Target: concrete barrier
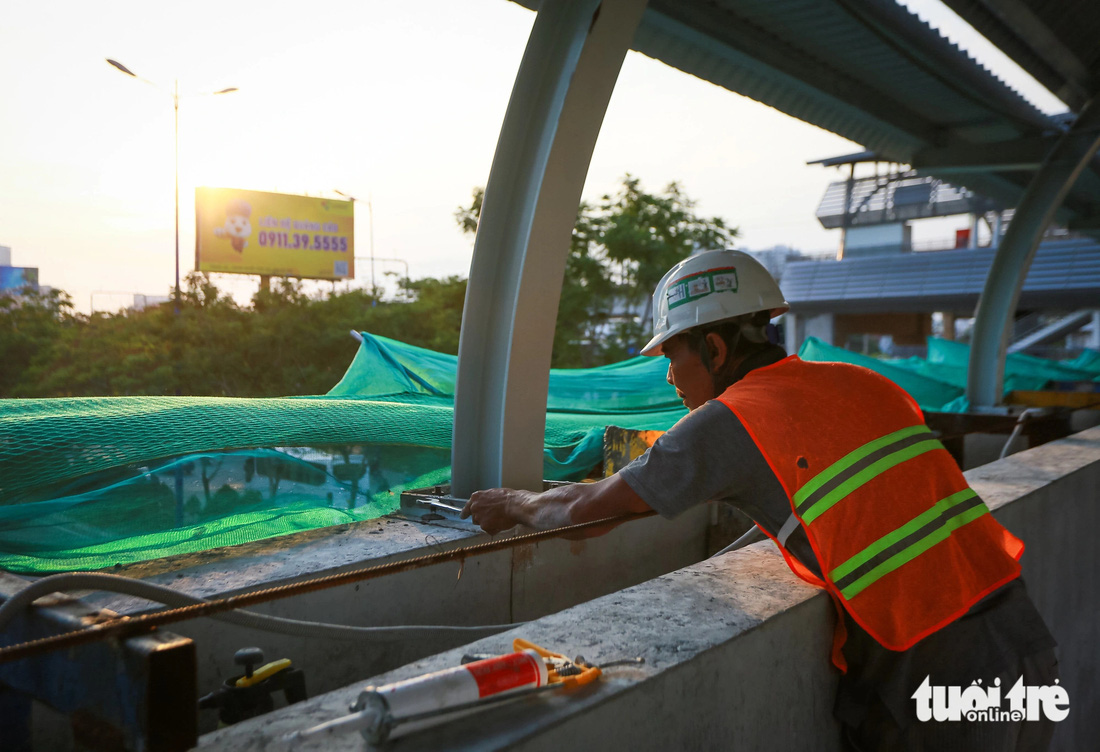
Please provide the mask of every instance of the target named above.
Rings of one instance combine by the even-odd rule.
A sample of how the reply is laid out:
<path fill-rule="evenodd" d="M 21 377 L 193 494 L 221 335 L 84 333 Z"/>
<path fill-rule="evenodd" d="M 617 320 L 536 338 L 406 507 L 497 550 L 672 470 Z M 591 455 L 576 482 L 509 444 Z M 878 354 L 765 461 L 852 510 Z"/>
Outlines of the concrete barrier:
<path fill-rule="evenodd" d="M 532 620 L 697 562 L 704 557 L 712 510 L 700 506 L 672 522 L 651 518 L 620 526 L 603 538 L 579 541 L 549 540 L 468 558 L 465 562 L 445 564 L 284 599 L 254 607 L 251 611 L 293 619 L 359 626 L 507 624 Z M 473 526 L 442 526 L 391 517 L 129 566 L 116 571 L 200 597 L 223 597 L 401 560 L 490 540 Z M 205 618 L 174 624 L 171 630 L 196 641 L 199 694 L 214 691 L 228 678 L 243 671 L 232 662 L 235 650 L 259 646 L 267 659 L 289 658 L 305 672 L 309 694 L 321 693 L 469 642 L 472 637 L 460 633 L 397 637 L 360 642 L 262 632 Z M 83 597 L 86 603 L 123 614 L 136 614 L 148 609 L 148 603 L 128 596 L 100 593 Z M 38 709 L 34 726 L 49 734 L 58 724 L 56 716 Z M 200 713 L 200 731 L 216 729 L 217 719 L 213 710 Z M 52 741 L 37 748 L 66 749 L 69 743 Z"/>
<path fill-rule="evenodd" d="M 966 477 L 992 509 L 998 520 L 1025 542 L 1026 548 L 1021 562 L 1028 590 L 1057 641 L 1061 680 L 1070 697 L 1070 715 L 1056 730 L 1053 749 L 1071 751 L 1100 748 L 1100 693 L 1096 687 L 1100 637 L 1100 557 L 1095 540 L 1100 526 L 1100 428 L 1095 428 L 969 471 Z"/>
<path fill-rule="evenodd" d="M 389 748 L 396 752 L 442 749 L 549 751 L 567 745 L 588 749 L 774 749 L 830 752 L 839 748 L 839 729 L 831 713 L 837 675 L 827 660 L 834 613 L 827 597 L 793 577 L 769 542 L 709 560 L 537 620 L 523 628 L 442 653 L 283 710 L 203 737 L 200 750 L 283 750 L 282 735 L 344 714 L 362 686 L 399 680 L 458 664 L 462 652 L 506 652 L 511 638 L 518 635 L 567 654 L 582 654 L 596 663 L 640 655 L 646 662 L 638 667 L 610 669 L 600 681 L 570 695 L 529 697 L 394 741 Z M 1030 591 L 1058 641 L 1063 684 L 1070 697 L 1070 715 L 1056 730 L 1054 750 L 1092 749 L 1100 735 L 1100 709 L 1095 686 L 1098 637 L 1098 555 L 1093 542 L 1100 499 L 1100 429 L 1093 429 L 967 472 L 968 479 L 1006 526 L 1025 540 L 1024 570 Z M 358 736 L 331 739 L 301 749 L 362 750 L 364 742 Z"/>

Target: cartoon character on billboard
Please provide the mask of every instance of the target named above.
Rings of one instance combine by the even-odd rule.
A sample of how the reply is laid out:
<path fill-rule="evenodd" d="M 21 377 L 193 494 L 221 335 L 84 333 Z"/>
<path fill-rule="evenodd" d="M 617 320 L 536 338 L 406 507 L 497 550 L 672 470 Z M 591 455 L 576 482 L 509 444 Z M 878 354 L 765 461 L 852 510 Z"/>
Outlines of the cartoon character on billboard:
<path fill-rule="evenodd" d="M 215 228 L 214 232 L 216 237 L 229 239 L 234 249 L 240 254 L 247 245 L 252 231 L 250 220 L 251 210 L 251 205 L 242 199 L 234 199 L 227 204 L 226 211 L 226 220 L 224 226 Z"/>

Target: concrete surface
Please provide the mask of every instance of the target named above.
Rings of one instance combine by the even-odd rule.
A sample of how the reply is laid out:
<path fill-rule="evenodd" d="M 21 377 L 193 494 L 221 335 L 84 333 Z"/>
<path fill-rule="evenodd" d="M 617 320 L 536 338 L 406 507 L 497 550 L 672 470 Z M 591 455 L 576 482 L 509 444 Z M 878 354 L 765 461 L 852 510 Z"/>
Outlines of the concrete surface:
<path fill-rule="evenodd" d="M 200 750 L 283 750 L 283 734 L 345 714 L 362 686 L 394 681 L 458 664 L 462 652 L 507 652 L 511 636 L 523 636 L 560 653 L 581 654 L 595 662 L 642 655 L 647 660 L 641 667 L 611 668 L 602 680 L 571 695 L 529 697 L 393 741 L 388 748 L 397 752 L 442 749 L 543 751 L 569 745 L 587 749 L 732 749 L 834 750 L 839 748 L 838 729 L 831 712 L 836 676 L 827 659 L 834 615 L 828 598 L 792 576 L 769 542 L 715 560 L 709 560 L 542 618 L 520 629 L 412 663 L 276 713 L 206 735 L 200 740 Z M 1062 682 L 1070 697 L 1070 715 L 1056 730 L 1054 750 L 1094 749 L 1100 736 L 1100 708 L 1095 683 L 1098 637 L 1098 559 L 1093 542 L 1100 491 L 1100 429 L 1093 429 L 969 472 L 966 477 L 1004 523 L 1028 543 L 1023 562 L 1030 591 L 1059 642 Z M 366 746 L 359 736 L 346 736 L 302 749 L 361 750 Z"/>
<path fill-rule="evenodd" d="M 361 626 L 508 624 L 535 619 L 699 561 L 705 554 L 710 507 L 701 507 L 670 522 L 655 517 L 621 526 L 600 539 L 587 541 L 550 540 L 469 558 L 463 564 L 449 563 L 255 606 L 255 612 L 302 620 Z M 201 597 L 226 596 L 415 557 L 490 540 L 471 525 L 464 529 L 395 518 L 386 518 L 118 568 L 114 573 L 143 579 Z M 171 631 L 196 641 L 199 693 L 205 695 L 242 670 L 232 662 L 234 652 L 243 647 L 260 647 L 268 661 L 286 657 L 305 672 L 308 694 L 318 694 L 469 642 L 471 637 L 462 633 L 350 642 L 261 632 L 209 619 L 199 619 L 171 625 Z M 147 601 L 113 594 L 88 593 L 82 601 L 127 615 L 149 610 Z M 200 712 L 200 730 L 209 731 L 216 727 L 216 713 Z M 57 719 L 37 708 L 35 726 L 54 725 Z"/>
<path fill-rule="evenodd" d="M 827 622 L 833 617 L 830 604 L 809 586 L 789 576 L 774 547 L 760 545 L 695 565 L 542 619 L 526 627 L 426 659 L 272 715 L 203 737 L 200 750 L 281 750 L 283 734 L 341 715 L 366 684 L 381 684 L 458 664 L 463 652 L 508 652 L 513 637 L 522 636 L 555 651 L 581 654 L 596 663 L 640 655 L 646 662 L 638 667 L 610 668 L 600 681 L 571 695 L 528 698 L 399 739 L 390 744 L 393 750 L 559 749 L 563 743 L 583 749 L 692 749 L 727 748 L 727 740 L 749 738 L 764 724 L 786 729 L 791 737 L 826 752 L 837 747 L 811 743 L 817 726 L 830 717 L 831 697 L 821 696 L 795 714 L 775 700 L 783 686 L 796 686 L 807 690 L 832 680 L 827 663 L 818 659 L 828 648 L 828 630 L 805 630 L 806 625 Z M 363 750 L 366 744 L 356 735 L 303 746 L 303 750 Z"/>
<path fill-rule="evenodd" d="M 999 521 L 1026 543 L 1021 561 L 1029 592 L 1059 644 L 1058 652 L 1061 683 L 1070 696 L 1070 717 L 1058 725 L 1052 749 L 1069 751 L 1100 749 L 1100 694 L 1097 687 L 1097 669 L 1100 652 L 1100 554 L 1095 543 L 1100 524 L 1100 428 L 1094 428 L 975 469 L 967 473 L 968 480 L 988 504 Z"/>

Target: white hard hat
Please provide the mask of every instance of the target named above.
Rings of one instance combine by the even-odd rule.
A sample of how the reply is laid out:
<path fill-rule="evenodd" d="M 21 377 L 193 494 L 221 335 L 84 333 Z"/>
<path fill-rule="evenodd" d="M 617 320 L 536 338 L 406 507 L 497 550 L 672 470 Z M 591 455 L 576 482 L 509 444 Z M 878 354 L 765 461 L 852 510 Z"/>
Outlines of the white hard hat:
<path fill-rule="evenodd" d="M 714 250 L 692 255 L 671 268 L 659 282 L 653 295 L 654 335 L 641 351 L 641 355 L 658 355 L 665 341 L 691 328 L 758 311 L 767 311 L 774 317 L 790 309 L 774 279 L 761 263 L 746 253 L 734 250 Z"/>

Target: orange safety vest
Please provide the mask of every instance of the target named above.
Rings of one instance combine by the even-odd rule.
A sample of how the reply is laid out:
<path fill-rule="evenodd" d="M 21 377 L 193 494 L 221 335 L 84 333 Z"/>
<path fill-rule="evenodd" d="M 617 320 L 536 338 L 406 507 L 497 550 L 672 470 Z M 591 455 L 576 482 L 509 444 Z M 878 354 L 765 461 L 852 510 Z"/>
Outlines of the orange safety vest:
<path fill-rule="evenodd" d="M 985 595 L 1019 576 L 1023 543 L 992 518 L 987 507 L 969 486 L 955 462 L 923 422 L 921 410 L 906 392 L 871 370 L 850 364 L 805 362 L 794 356 L 752 371 L 717 398 L 737 415 L 786 491 L 793 514 L 774 538 L 794 573 L 827 591 L 881 645 L 900 652 L 958 618 Z M 824 576 L 824 582 L 794 558 L 783 544 L 799 524 L 804 528 Z M 844 620 L 839 618 L 832 659 L 843 670 Z"/>

